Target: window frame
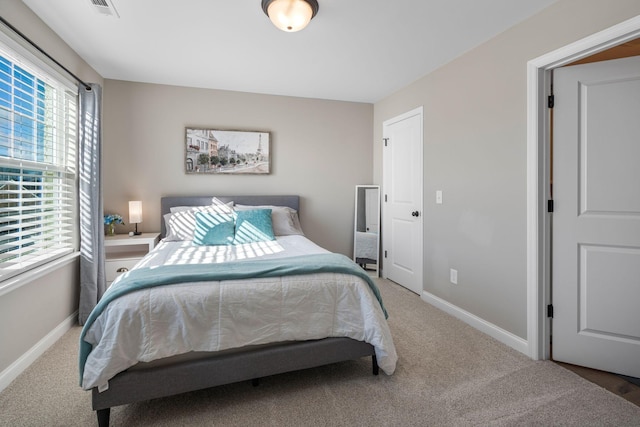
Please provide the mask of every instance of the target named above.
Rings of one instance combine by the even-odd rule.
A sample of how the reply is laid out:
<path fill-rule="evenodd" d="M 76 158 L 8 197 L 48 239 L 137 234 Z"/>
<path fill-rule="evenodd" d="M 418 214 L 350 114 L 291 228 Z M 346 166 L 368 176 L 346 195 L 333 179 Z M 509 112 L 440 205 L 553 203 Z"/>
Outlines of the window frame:
<path fill-rule="evenodd" d="M 34 155 L 35 161 L 18 159 L 5 156 L 0 157 L 0 176 L 10 168 L 16 168 L 31 171 L 39 171 L 40 176 L 48 175 L 61 182 L 53 186 L 58 192 L 46 199 L 53 202 L 56 219 L 64 224 L 63 231 L 54 233 L 56 239 L 61 239 L 66 242 L 58 247 L 37 250 L 35 254 L 26 256 L 21 266 L 10 269 L 3 268 L 0 262 L 0 295 L 9 288 L 13 288 L 22 281 L 44 274 L 43 272 L 75 258 L 79 255 L 78 174 L 78 137 L 79 119 L 78 115 L 79 103 L 77 85 L 64 76 L 56 69 L 49 65 L 35 49 L 21 40 L 16 40 L 0 28 L 0 46 L 5 51 L 3 56 L 21 68 L 34 75 L 34 89 L 39 81 L 54 87 L 60 99 L 56 100 L 58 111 L 64 111 L 64 115 L 56 120 L 54 142 L 56 149 L 62 147 L 65 156 L 71 153 L 71 158 L 61 165 L 38 161 L 38 157 Z M 51 217 L 49 210 L 41 206 L 40 210 L 33 215 L 40 224 L 44 223 L 44 216 Z M 33 186 L 43 194 L 46 180 L 42 178 Z M 33 127 L 33 147 L 38 145 L 38 127 Z M 66 131 L 70 113 L 73 121 L 71 132 Z M 61 199 L 67 205 L 63 211 L 57 210 Z M 35 120 L 38 107 L 34 99 L 33 111 Z M 51 229 L 41 225 L 40 234 Z M 20 212 L 24 207 L 24 202 L 20 202 Z M 67 191 L 63 196 L 62 191 Z"/>

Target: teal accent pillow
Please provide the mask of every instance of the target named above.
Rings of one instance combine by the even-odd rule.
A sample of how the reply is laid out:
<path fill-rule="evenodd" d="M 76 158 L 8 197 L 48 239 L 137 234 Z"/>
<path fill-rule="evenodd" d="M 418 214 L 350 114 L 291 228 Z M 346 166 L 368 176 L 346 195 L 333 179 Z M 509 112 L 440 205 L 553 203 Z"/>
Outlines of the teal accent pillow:
<path fill-rule="evenodd" d="M 229 213 L 209 212 L 204 211 L 195 213 L 195 225 L 193 243 L 197 245 L 228 245 L 233 244 L 235 233 L 235 226 L 233 214 Z"/>
<path fill-rule="evenodd" d="M 236 211 L 236 222 L 234 244 L 240 244 L 275 240 L 272 223 L 272 209 L 256 209 L 252 210 Z"/>

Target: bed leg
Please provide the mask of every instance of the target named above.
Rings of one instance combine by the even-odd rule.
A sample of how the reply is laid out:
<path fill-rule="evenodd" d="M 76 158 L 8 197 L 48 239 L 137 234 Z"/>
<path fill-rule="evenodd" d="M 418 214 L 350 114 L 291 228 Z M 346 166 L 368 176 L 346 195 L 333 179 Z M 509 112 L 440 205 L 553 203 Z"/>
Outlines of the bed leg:
<path fill-rule="evenodd" d="M 110 408 L 104 408 L 106 409 L 101 409 L 96 411 L 98 422 L 99 427 L 107 427 L 109 426 L 110 414 Z"/>
<path fill-rule="evenodd" d="M 259 378 L 255 378 L 253 379 L 252 380 L 252 386 L 255 387 L 259 386 L 260 380 Z"/>
<path fill-rule="evenodd" d="M 372 355 L 372 367 L 373 375 L 378 375 L 379 373 L 379 367 L 377 363 L 377 360 L 376 355 Z"/>

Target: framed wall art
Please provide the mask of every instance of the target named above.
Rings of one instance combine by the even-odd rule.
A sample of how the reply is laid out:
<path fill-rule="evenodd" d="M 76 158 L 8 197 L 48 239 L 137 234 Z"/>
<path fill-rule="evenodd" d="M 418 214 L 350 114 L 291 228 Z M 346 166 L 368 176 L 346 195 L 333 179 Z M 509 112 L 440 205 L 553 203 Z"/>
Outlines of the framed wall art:
<path fill-rule="evenodd" d="M 185 128 L 185 170 L 187 174 L 270 174 L 270 136 L 268 132 L 246 131 L 235 131 L 193 128 Z"/>

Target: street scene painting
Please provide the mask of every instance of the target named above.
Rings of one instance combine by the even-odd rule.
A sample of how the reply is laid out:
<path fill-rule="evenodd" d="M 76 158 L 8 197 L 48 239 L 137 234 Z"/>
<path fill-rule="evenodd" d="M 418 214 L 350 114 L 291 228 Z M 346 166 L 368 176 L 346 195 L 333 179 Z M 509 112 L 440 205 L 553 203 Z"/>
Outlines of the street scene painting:
<path fill-rule="evenodd" d="M 185 170 L 187 174 L 270 174 L 270 141 L 268 132 L 242 131 L 232 131 L 209 129 L 186 128 L 185 153 Z"/>

